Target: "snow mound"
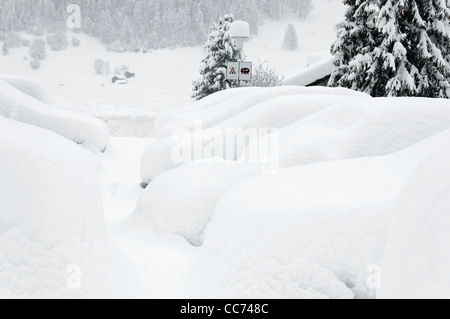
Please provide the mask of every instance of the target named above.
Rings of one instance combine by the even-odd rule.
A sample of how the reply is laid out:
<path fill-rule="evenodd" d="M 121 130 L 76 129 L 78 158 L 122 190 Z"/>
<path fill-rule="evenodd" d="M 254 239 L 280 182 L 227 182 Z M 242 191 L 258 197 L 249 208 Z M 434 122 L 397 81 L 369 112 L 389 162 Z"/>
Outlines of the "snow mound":
<path fill-rule="evenodd" d="M 403 189 L 411 175 L 425 158 L 448 143 L 450 131 L 446 131 L 395 154 L 381 157 L 371 157 L 328 162 L 282 170 L 274 175 L 264 175 L 251 177 L 229 188 L 219 202 L 203 245 L 191 268 L 190 289 L 193 297 L 226 298 L 375 298 L 376 290 L 367 285 L 370 266 L 380 264 L 387 235 L 388 225 Z M 193 288 L 194 281 L 200 289 Z"/>
<path fill-rule="evenodd" d="M 442 99 L 408 98 L 378 98 L 376 99 L 353 100 L 327 108 L 293 124 L 284 128 L 279 132 L 280 138 L 280 167 L 289 167 L 314 163 L 322 161 L 361 157 L 386 155 L 401 150 L 433 135 L 450 128 L 450 101 Z M 267 143 L 268 136 L 260 139 L 258 143 Z M 255 147 L 251 142 L 246 153 Z"/>
<path fill-rule="evenodd" d="M 29 78 L 16 76 L 6 75 L 0 75 L 0 79 L 22 92 L 32 97 L 41 102 L 49 105 L 53 102 L 50 94 L 41 82 L 37 80 Z"/>
<path fill-rule="evenodd" d="M 113 277 L 111 244 L 105 231 L 102 210 L 102 193 L 97 173 L 98 168 L 90 153 L 67 140 L 49 131 L 27 125 L 0 117 L 0 248 L 0 298 L 75 298 L 119 296 L 117 282 Z"/>
<path fill-rule="evenodd" d="M 43 128 L 48 129 L 73 141 L 76 143 L 91 147 L 103 152 L 105 151 L 109 143 L 109 134 L 108 129 L 105 123 L 99 120 L 79 114 L 66 111 L 43 103 L 13 87 L 0 79 L 0 116 L 2 116 L 28 124 Z"/>
<path fill-rule="evenodd" d="M 336 68 L 333 61 L 333 57 L 329 54 L 325 56 L 321 55 L 315 56 L 310 58 L 311 63 L 304 70 L 298 71 L 296 75 L 289 74 L 287 79 L 282 83 L 285 85 L 307 86 L 330 75 L 334 70 Z"/>
<path fill-rule="evenodd" d="M 155 134 L 161 136 L 164 135 L 160 132 L 164 126 L 171 122 L 182 120 L 186 116 L 193 112 L 204 110 L 211 108 L 227 101 L 236 97 L 244 94 L 252 90 L 251 88 L 238 88 L 231 90 L 224 90 L 208 96 L 185 107 L 180 109 L 171 109 L 166 111 L 160 112 L 155 122 Z"/>
<path fill-rule="evenodd" d="M 368 95 L 346 89 L 338 88 L 323 88 L 319 87 L 311 88 L 307 88 L 291 86 L 268 88 L 250 88 L 226 90 L 225 93 L 220 92 L 216 97 L 216 93 L 205 102 L 201 101 L 197 102 L 186 111 L 179 114 L 178 117 L 171 118 L 168 124 L 166 119 L 166 124 L 161 127 L 164 120 L 157 120 L 158 124 L 157 138 L 161 138 L 170 137 L 174 131 L 182 128 L 193 131 L 195 121 L 202 120 L 204 128 L 209 128 L 234 116 L 250 108 L 259 103 L 271 98 L 286 95 L 305 95 L 309 94 L 322 95 L 342 95 L 358 97 L 367 97 Z"/>
<path fill-rule="evenodd" d="M 213 215 L 216 205 L 223 193 L 228 187 L 241 180 L 258 172 L 260 167 L 248 165 L 241 165 L 233 162 L 231 163 L 215 164 L 191 163 L 165 173 L 153 181 L 147 188 L 138 203 L 135 214 L 143 218 L 148 224 L 149 229 L 161 234 L 168 233 L 181 236 L 195 246 L 201 245 L 208 225 Z"/>
<path fill-rule="evenodd" d="M 247 130 L 282 128 L 294 122 L 330 107 L 337 103 L 346 103 L 352 100 L 371 99 L 368 95 L 363 94 L 344 89 L 285 87 L 283 88 L 260 89 L 256 88 L 236 90 L 241 94 L 231 93 L 233 97 L 218 105 L 212 106 L 202 100 L 200 109 L 196 107 L 197 103 L 190 107 L 189 111 L 183 112 L 181 116 L 165 125 L 166 132 L 172 131 L 172 137 L 161 139 L 149 146 L 143 156 L 141 174 L 143 182 L 148 184 L 155 178 L 168 170 L 178 167 L 183 164 L 173 160 L 173 149 L 182 141 L 187 144 L 208 144 L 204 136 L 217 136 L 219 131 L 223 136 L 228 129 Z M 241 150 L 226 150 L 227 154 L 234 153 L 226 160 L 233 160 L 239 158 Z M 216 114 L 222 114 L 222 120 L 216 124 L 219 118 Z M 206 103 L 209 108 L 202 108 Z M 204 131 L 199 136 L 197 131 Z M 196 133 L 189 133 L 195 129 Z M 221 97 L 225 93 L 219 93 Z M 226 111 L 227 115 L 223 116 Z M 231 92 L 235 90 L 227 90 Z"/>
<path fill-rule="evenodd" d="M 450 185 L 450 147 L 448 146 L 434 153 L 422 163 L 410 180 L 402 195 L 398 209 L 391 224 L 387 247 L 383 259 L 381 270 L 381 288 L 378 295 L 379 298 L 412 299 L 423 299 L 450 298 L 450 199 L 449 195 Z"/>

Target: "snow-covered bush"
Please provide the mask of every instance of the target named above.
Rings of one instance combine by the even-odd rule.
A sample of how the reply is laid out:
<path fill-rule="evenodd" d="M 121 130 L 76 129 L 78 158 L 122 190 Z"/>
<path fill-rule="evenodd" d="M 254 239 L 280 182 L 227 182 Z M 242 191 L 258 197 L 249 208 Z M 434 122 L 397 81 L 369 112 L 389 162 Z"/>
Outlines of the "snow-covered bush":
<path fill-rule="evenodd" d="M 72 37 L 72 46 L 76 48 L 80 46 L 81 42 L 79 39 L 74 37 L 73 39 Z"/>
<path fill-rule="evenodd" d="M 109 74 L 110 72 L 110 67 L 109 62 L 106 61 L 101 59 L 97 59 L 94 63 L 94 70 L 96 74 L 102 75 Z"/>
<path fill-rule="evenodd" d="M 281 86 L 285 77 L 280 76 L 278 72 L 273 68 L 272 68 L 265 62 L 259 61 L 255 67 L 253 71 L 252 80 L 249 86 L 258 87 L 272 87 Z"/>
<path fill-rule="evenodd" d="M 225 15 L 223 18 L 221 17 L 218 22 L 211 27 L 211 32 L 204 47 L 205 56 L 202 61 L 200 69 L 201 78 L 193 83 L 193 97 L 199 100 L 223 89 L 223 84 L 226 76 L 227 62 L 231 62 L 242 61 L 242 51 L 236 49 L 229 34 L 229 29 L 234 20 L 233 15 Z M 228 81 L 229 87 L 237 87 L 237 81 Z"/>
<path fill-rule="evenodd" d="M 30 40 L 26 39 L 22 39 L 21 44 L 22 47 L 29 47 L 31 43 Z"/>
<path fill-rule="evenodd" d="M 67 34 L 62 31 L 58 31 L 56 32 L 48 35 L 47 38 L 47 42 L 49 46 L 52 51 L 62 51 L 66 49 L 68 47 L 69 43 L 67 39 Z"/>
<path fill-rule="evenodd" d="M 293 25 L 291 24 L 290 23 L 287 27 L 284 38 L 283 47 L 284 49 L 288 50 L 293 51 L 298 49 L 298 39 L 296 31 Z"/>
<path fill-rule="evenodd" d="M 34 61 L 35 60 L 44 60 L 46 57 L 47 56 L 46 51 L 46 44 L 44 40 L 40 39 L 35 39 L 31 45 L 30 48 L 30 54 Z"/>
<path fill-rule="evenodd" d="M 39 69 L 41 65 L 41 61 L 38 59 L 34 59 L 30 61 L 30 64 L 31 68 L 35 69 Z"/>

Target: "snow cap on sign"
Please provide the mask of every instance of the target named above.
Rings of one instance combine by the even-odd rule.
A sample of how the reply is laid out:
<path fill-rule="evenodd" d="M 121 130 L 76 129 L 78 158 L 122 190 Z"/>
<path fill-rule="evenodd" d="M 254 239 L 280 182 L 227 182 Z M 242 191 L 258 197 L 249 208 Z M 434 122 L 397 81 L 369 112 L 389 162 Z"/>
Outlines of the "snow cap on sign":
<path fill-rule="evenodd" d="M 236 21 L 231 24 L 230 29 L 230 36 L 234 41 L 236 45 L 237 49 L 241 50 L 243 49 L 244 41 L 248 39 L 250 36 L 250 27 L 248 23 L 244 21 Z"/>
<path fill-rule="evenodd" d="M 232 23 L 230 27 L 230 34 L 231 38 L 235 39 L 236 38 L 241 38 L 248 39 L 250 36 L 250 27 L 248 23 L 244 21 L 239 20 Z"/>

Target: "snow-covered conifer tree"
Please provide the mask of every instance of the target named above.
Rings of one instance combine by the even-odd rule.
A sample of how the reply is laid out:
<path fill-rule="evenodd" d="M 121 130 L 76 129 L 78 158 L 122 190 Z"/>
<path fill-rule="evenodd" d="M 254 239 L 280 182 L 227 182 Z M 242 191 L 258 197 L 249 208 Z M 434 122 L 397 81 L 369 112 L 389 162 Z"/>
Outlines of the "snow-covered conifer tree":
<path fill-rule="evenodd" d="M 336 86 L 347 87 L 355 90 L 368 91 L 367 86 L 371 81 L 368 80 L 368 71 L 372 65 L 373 57 L 373 53 L 378 44 L 379 33 L 376 27 L 377 18 L 379 11 L 379 1 L 365 0 L 344 0 L 344 3 L 350 7 L 346 14 L 346 18 L 338 27 L 338 37 L 331 50 L 334 57 L 336 69 L 331 76 L 329 86 Z"/>
<path fill-rule="evenodd" d="M 197 99 L 201 99 L 222 89 L 226 73 L 226 63 L 232 61 L 242 61 L 242 52 L 236 49 L 231 39 L 228 31 L 233 20 L 233 15 L 225 15 L 224 17 L 219 19 L 219 22 L 213 25 L 207 42 L 204 47 L 205 56 L 202 61 L 200 72 L 202 78 L 194 82 L 193 89 L 193 97 Z M 232 80 L 229 85 L 232 87 L 237 87 L 237 82 Z"/>
<path fill-rule="evenodd" d="M 286 30 L 284 40 L 283 46 L 285 49 L 293 51 L 298 49 L 298 39 L 296 31 L 293 25 L 291 24 L 289 24 Z"/>
<path fill-rule="evenodd" d="M 340 25 L 339 36 L 331 51 L 335 54 L 337 70 L 333 73 L 329 85 L 334 86 L 342 86 L 366 92 L 374 96 L 417 96 L 441 98 L 450 98 L 450 11 L 444 0 L 396 0 L 364 1 L 345 1 L 351 5 L 346 21 Z"/>

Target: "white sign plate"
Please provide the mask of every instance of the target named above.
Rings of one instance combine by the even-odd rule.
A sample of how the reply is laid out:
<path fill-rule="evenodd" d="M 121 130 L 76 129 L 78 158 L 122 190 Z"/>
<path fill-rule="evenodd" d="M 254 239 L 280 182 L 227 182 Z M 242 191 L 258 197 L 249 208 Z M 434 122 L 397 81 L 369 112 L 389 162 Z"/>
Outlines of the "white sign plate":
<path fill-rule="evenodd" d="M 239 69 L 239 80 L 246 81 L 251 81 L 252 79 L 252 63 L 250 62 L 240 62 Z"/>
<path fill-rule="evenodd" d="M 228 62 L 227 67 L 227 72 L 226 79 L 229 80 L 239 80 L 239 62 Z"/>

